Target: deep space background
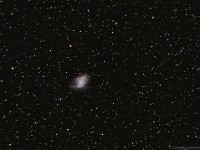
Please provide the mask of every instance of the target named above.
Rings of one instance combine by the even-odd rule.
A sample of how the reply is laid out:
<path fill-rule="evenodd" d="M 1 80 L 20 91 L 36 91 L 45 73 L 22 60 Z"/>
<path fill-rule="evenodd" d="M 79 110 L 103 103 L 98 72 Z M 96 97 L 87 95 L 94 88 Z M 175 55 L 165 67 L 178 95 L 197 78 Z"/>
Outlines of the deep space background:
<path fill-rule="evenodd" d="M 173 146 L 200 146 L 200 117 L 199 113 L 200 97 L 200 1 L 160 0 L 149 1 L 139 0 L 20 0 L 0 0 L 0 136 L 0 149 L 61 149 L 88 150 L 93 149 L 100 150 L 167 149 Z M 85 89 L 77 91 L 70 88 L 70 84 L 79 73 L 90 75 L 89 83 Z"/>

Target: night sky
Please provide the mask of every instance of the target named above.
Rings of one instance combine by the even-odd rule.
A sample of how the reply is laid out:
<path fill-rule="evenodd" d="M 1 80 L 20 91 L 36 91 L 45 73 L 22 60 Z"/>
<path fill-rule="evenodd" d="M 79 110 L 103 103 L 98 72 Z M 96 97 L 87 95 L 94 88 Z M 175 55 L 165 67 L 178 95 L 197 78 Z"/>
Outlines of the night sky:
<path fill-rule="evenodd" d="M 164 150 L 174 146 L 200 146 L 200 45 L 200 1 L 159 0 L 155 1 L 133 0 L 12 0 L 0 0 L 0 137 L 0 149 L 55 149 L 78 150 L 115 150 L 160 149 Z M 81 78 L 87 81 L 77 81 Z"/>

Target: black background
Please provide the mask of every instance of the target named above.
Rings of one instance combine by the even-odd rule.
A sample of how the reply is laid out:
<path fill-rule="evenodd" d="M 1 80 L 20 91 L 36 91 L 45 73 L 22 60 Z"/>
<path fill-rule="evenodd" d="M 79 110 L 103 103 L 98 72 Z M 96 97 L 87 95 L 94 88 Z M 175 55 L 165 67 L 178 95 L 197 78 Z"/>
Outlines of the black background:
<path fill-rule="evenodd" d="M 106 149 L 167 149 L 172 146 L 200 146 L 199 112 L 200 88 L 200 74 L 199 55 L 200 43 L 199 39 L 200 33 L 200 3 L 196 1 L 187 2 L 169 0 L 165 1 L 105 0 L 70 0 L 17 1 L 11 0 L 7 1 L 1 0 L 0 5 L 0 133 L 0 149 L 45 149 L 49 148 L 68 149 Z M 86 90 L 76 91 L 70 88 L 70 84 L 79 73 L 90 75 L 90 82 Z"/>

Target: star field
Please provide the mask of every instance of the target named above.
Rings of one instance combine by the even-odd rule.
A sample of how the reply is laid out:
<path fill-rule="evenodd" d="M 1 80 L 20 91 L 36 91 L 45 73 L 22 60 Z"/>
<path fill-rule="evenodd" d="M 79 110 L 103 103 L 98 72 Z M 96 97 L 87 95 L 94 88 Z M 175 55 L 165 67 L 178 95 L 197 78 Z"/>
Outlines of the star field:
<path fill-rule="evenodd" d="M 0 149 L 57 149 L 80 150 L 97 150 L 168 149 L 174 146 L 200 146 L 200 114 L 199 110 L 200 102 L 200 59 L 199 55 L 200 43 L 200 1 L 175 1 L 169 0 L 165 1 L 113 0 L 44 0 L 40 1 L 26 0 L 0 0 L 0 113 Z M 85 74 L 89 76 L 87 87 L 81 90 L 74 90 L 71 85 L 79 74 Z"/>

